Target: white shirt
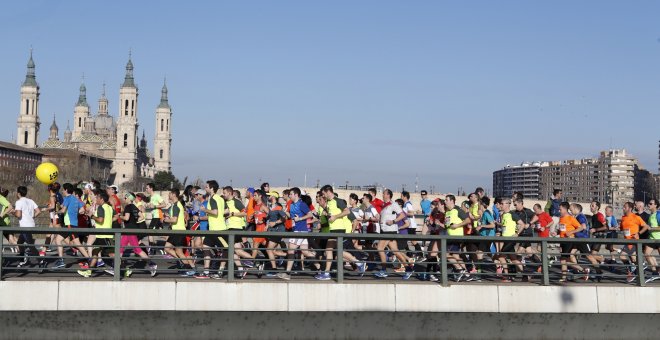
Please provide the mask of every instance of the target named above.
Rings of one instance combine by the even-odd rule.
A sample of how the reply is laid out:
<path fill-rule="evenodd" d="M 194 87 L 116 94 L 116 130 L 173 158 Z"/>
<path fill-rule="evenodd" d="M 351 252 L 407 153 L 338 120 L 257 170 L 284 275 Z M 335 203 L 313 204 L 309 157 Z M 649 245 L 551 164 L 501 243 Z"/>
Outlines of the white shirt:
<path fill-rule="evenodd" d="M 365 209 L 364 214 L 365 219 L 371 219 L 377 216 L 378 216 L 377 210 L 371 205 L 369 207 Z M 380 231 L 380 226 L 378 222 L 370 222 L 374 224 L 374 229 L 378 234 Z M 368 226 L 369 222 L 367 222 L 362 225 L 364 226 Z"/>
<path fill-rule="evenodd" d="M 391 202 L 388 206 L 382 209 L 380 216 L 380 223 L 381 231 L 388 232 L 393 232 L 398 231 L 399 227 L 396 223 L 390 224 L 392 225 L 387 225 L 386 221 L 394 221 L 397 217 L 403 211 L 399 205 L 395 202 Z"/>
<path fill-rule="evenodd" d="M 15 210 L 21 211 L 21 217 L 19 221 L 19 227 L 35 227 L 35 223 L 34 218 L 35 211 L 38 207 L 34 201 L 30 199 L 25 197 L 21 197 L 15 204 Z"/>
<path fill-rule="evenodd" d="M 413 204 L 409 201 L 404 204 L 403 211 L 408 215 L 409 223 L 410 221 L 409 226 L 408 228 L 417 229 L 417 225 L 416 223 L 414 214 L 411 214 L 410 211 L 414 211 Z"/>

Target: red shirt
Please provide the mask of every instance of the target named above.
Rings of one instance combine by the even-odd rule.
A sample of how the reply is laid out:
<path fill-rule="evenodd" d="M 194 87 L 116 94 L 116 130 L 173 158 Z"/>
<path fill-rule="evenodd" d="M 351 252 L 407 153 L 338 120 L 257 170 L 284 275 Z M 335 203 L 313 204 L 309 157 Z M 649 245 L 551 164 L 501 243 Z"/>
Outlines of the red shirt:
<path fill-rule="evenodd" d="M 374 198 L 372 202 L 371 203 L 378 213 L 379 215 L 384 207 L 384 202 L 378 198 Z"/>
<path fill-rule="evenodd" d="M 541 237 L 549 237 L 549 234 L 550 230 L 546 227 L 553 221 L 551 216 L 547 213 L 545 212 L 541 212 L 541 213 L 537 215 L 540 226 L 544 228 L 544 230 L 538 232 L 538 236 Z"/>

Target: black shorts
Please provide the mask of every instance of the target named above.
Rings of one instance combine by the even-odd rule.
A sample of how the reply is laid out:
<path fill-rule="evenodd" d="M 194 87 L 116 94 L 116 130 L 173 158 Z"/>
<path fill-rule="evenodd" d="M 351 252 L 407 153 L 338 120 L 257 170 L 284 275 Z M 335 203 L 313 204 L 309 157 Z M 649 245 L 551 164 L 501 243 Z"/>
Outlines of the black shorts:
<path fill-rule="evenodd" d="M 110 238 L 98 238 L 98 235 L 97 237 L 92 245 L 95 248 L 97 248 L 101 250 L 102 257 L 109 254 L 114 253 L 114 239 Z"/>
<path fill-rule="evenodd" d="M 208 247 L 215 248 L 226 248 L 225 244 L 229 244 L 225 238 L 227 236 L 207 236 L 205 237 L 204 238 L 203 245 Z"/>
<path fill-rule="evenodd" d="M 415 228 L 407 228 L 407 231 L 408 235 L 416 235 L 417 233 L 417 229 Z"/>
<path fill-rule="evenodd" d="M 402 251 L 406 251 L 409 250 L 408 247 L 408 241 L 403 239 L 398 239 L 396 240 L 397 244 L 397 248 Z"/>
<path fill-rule="evenodd" d="M 572 249 L 577 250 L 582 254 L 589 254 L 591 253 L 591 249 L 589 245 L 585 243 L 576 243 L 575 245 L 574 243 Z"/>
<path fill-rule="evenodd" d="M 158 218 L 152 218 L 149 225 L 149 229 L 163 229 L 163 225 L 162 221 Z"/>
<path fill-rule="evenodd" d="M 500 251 L 502 253 L 511 253 L 505 255 L 513 255 L 512 253 L 515 253 L 515 247 L 516 243 L 514 242 L 504 242 L 502 247 Z"/>
<path fill-rule="evenodd" d="M 187 244 L 186 239 L 186 235 L 183 235 L 179 234 L 177 235 L 172 235 L 168 237 L 167 242 L 171 244 L 175 247 L 185 247 Z"/>
<path fill-rule="evenodd" d="M 459 242 L 447 242 L 447 252 L 454 253 L 459 253 L 461 249 L 461 243 Z"/>
<path fill-rule="evenodd" d="M 248 231 L 256 231 L 256 224 L 254 223 L 248 223 L 246 226 L 245 230 Z"/>
<path fill-rule="evenodd" d="M 482 252 L 490 252 L 491 248 L 492 241 L 483 241 L 478 243 L 478 250 Z"/>
<path fill-rule="evenodd" d="M 646 244 L 645 246 L 650 248 L 653 249 L 660 249 L 660 243 L 649 243 L 651 244 Z"/>
<path fill-rule="evenodd" d="M 567 258 L 568 257 L 569 257 L 574 245 L 570 243 L 561 243 L 561 257 Z"/>

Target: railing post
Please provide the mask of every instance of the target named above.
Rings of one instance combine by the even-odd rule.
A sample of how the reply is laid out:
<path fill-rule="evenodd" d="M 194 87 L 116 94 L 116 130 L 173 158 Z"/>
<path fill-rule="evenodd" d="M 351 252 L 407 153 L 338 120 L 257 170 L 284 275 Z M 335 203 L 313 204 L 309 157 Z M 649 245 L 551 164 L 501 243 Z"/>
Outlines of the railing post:
<path fill-rule="evenodd" d="M 343 240 L 344 240 L 343 236 L 339 236 L 337 239 L 336 253 L 337 273 L 337 282 L 339 283 L 343 283 L 344 276 L 343 269 Z"/>
<path fill-rule="evenodd" d="M 3 255 L 4 249 L 4 231 L 0 231 L 0 281 L 2 280 L 2 276 L 4 263 Z"/>
<path fill-rule="evenodd" d="M 229 234 L 228 239 L 228 250 L 227 269 L 228 281 L 233 281 L 235 280 L 234 269 L 235 271 L 234 264 L 234 255 L 235 251 L 234 247 L 235 241 L 235 235 L 233 234 Z"/>
<path fill-rule="evenodd" d="M 542 279 L 543 285 L 547 286 L 550 284 L 549 281 L 549 271 L 548 250 L 548 246 L 547 241 L 543 240 L 541 243 L 541 248 L 542 270 L 542 275 L 543 275 Z"/>
<path fill-rule="evenodd" d="M 446 253 L 447 245 L 447 241 L 444 237 L 440 240 L 441 246 L 440 245 L 441 269 L 441 282 L 442 286 L 447 287 L 448 285 L 448 277 L 447 256 L 447 251 Z"/>
<path fill-rule="evenodd" d="M 645 280 L 644 269 L 643 264 L 644 262 L 643 245 L 642 243 L 637 243 L 636 245 L 637 259 L 637 267 L 638 285 L 640 286 L 644 286 L 646 285 Z"/>
<path fill-rule="evenodd" d="M 115 242 L 114 245 L 114 281 L 120 281 L 121 279 L 121 254 L 120 250 L 121 240 L 121 233 L 117 231 L 114 235 Z"/>

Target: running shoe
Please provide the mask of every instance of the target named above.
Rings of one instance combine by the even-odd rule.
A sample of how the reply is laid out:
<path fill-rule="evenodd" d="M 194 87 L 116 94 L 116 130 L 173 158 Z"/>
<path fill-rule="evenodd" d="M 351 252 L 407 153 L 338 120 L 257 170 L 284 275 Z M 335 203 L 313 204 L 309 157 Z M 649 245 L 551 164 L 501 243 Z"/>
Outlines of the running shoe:
<path fill-rule="evenodd" d="M 395 269 L 394 268 L 394 272 L 399 273 L 407 272 L 406 271 L 405 265 L 404 267 L 403 265 L 399 267 Z"/>
<path fill-rule="evenodd" d="M 291 278 L 291 276 L 289 274 L 285 273 L 279 273 L 278 272 L 277 277 L 283 280 L 289 281 Z"/>
<path fill-rule="evenodd" d="M 260 262 L 257 266 L 257 270 L 258 268 L 259 272 L 262 272 L 265 266 L 265 262 L 261 261 L 263 262 Z"/>
<path fill-rule="evenodd" d="M 222 279 L 222 273 L 213 273 L 215 274 L 211 274 L 209 277 L 212 279 L 218 280 Z"/>
<path fill-rule="evenodd" d="M 104 267 L 105 265 L 104 261 L 101 259 L 99 259 L 97 263 L 97 267 Z"/>
<path fill-rule="evenodd" d="M 473 266 L 471 270 L 470 269 L 469 274 L 474 274 L 478 273 L 477 269 L 475 269 L 477 268 Z"/>
<path fill-rule="evenodd" d="M 388 276 L 387 272 L 385 270 L 381 270 L 375 273 L 374 274 L 375 277 L 380 278 L 387 278 Z"/>
<path fill-rule="evenodd" d="M 417 278 L 421 281 L 426 281 L 428 278 L 427 274 L 421 273 L 422 274 L 417 274 Z"/>
<path fill-rule="evenodd" d="M 194 278 L 199 279 L 209 279 L 209 272 L 205 271 L 203 272 L 194 274 Z"/>
<path fill-rule="evenodd" d="M 503 268 L 499 266 L 496 269 L 496 273 L 497 277 L 501 277 L 503 273 Z"/>
<path fill-rule="evenodd" d="M 18 263 L 17 268 L 20 268 L 30 266 L 30 261 L 28 257 L 24 257 L 24 259 L 20 262 Z"/>
<path fill-rule="evenodd" d="M 156 275 L 157 271 L 157 266 L 156 264 L 152 264 L 148 266 L 150 273 L 151 277 L 154 277 Z"/>
<path fill-rule="evenodd" d="M 55 262 L 54 268 L 61 268 L 65 267 L 65 264 L 63 259 L 61 258 L 59 259 Z"/>
<path fill-rule="evenodd" d="M 460 282 L 463 277 L 467 274 L 467 271 L 465 270 L 461 270 L 458 274 L 457 279 L 456 277 L 456 282 Z"/>
<path fill-rule="evenodd" d="M 92 273 L 92 271 L 88 269 L 89 270 L 78 270 L 77 273 L 82 276 L 86 278 L 90 277 Z"/>
<path fill-rule="evenodd" d="M 634 272 L 628 271 L 627 274 L 627 282 L 630 283 L 634 282 L 636 278 L 634 274 L 632 273 Z"/>
<path fill-rule="evenodd" d="M 479 279 L 475 276 L 477 275 L 472 275 L 466 274 L 466 280 L 464 281 L 469 282 L 474 281 Z"/>
<path fill-rule="evenodd" d="M 409 277 L 411 277 L 413 273 L 411 272 L 407 272 L 403 275 L 402 279 L 403 277 L 403 280 L 407 280 L 411 278 Z"/>
<path fill-rule="evenodd" d="M 266 277 L 277 277 L 277 273 L 273 272 L 268 272 L 267 274 L 266 272 Z"/>
<path fill-rule="evenodd" d="M 358 271 L 361 275 L 361 276 L 364 275 L 364 274 L 366 270 L 366 264 L 363 262 L 356 262 L 356 264 Z"/>
<path fill-rule="evenodd" d="M 587 268 L 581 273 L 585 276 L 583 278 L 584 281 L 588 281 L 590 278 L 590 270 L 591 269 Z"/>
<path fill-rule="evenodd" d="M 653 272 L 651 276 L 647 279 L 646 279 L 645 283 L 649 283 L 654 281 L 660 279 L 660 274 L 657 272 Z"/>
<path fill-rule="evenodd" d="M 131 276 L 133 272 L 131 268 L 126 268 L 124 275 L 124 277 L 128 278 L 129 277 Z"/>
<path fill-rule="evenodd" d="M 331 275 L 329 273 L 323 272 L 315 276 L 315 279 L 323 281 L 331 280 Z"/>
<path fill-rule="evenodd" d="M 179 276 L 188 277 L 193 277 L 196 273 L 196 271 L 194 270 L 189 270 L 184 272 Z"/>
<path fill-rule="evenodd" d="M 440 280 L 434 275 L 429 275 L 429 281 L 433 282 L 437 282 Z"/>
<path fill-rule="evenodd" d="M 245 266 L 249 268 L 254 268 L 254 262 L 249 260 L 244 260 L 243 259 L 242 264 Z"/>
<path fill-rule="evenodd" d="M 107 269 L 105 270 L 104 271 L 104 272 L 112 276 L 114 276 L 114 270 L 112 269 Z"/>

